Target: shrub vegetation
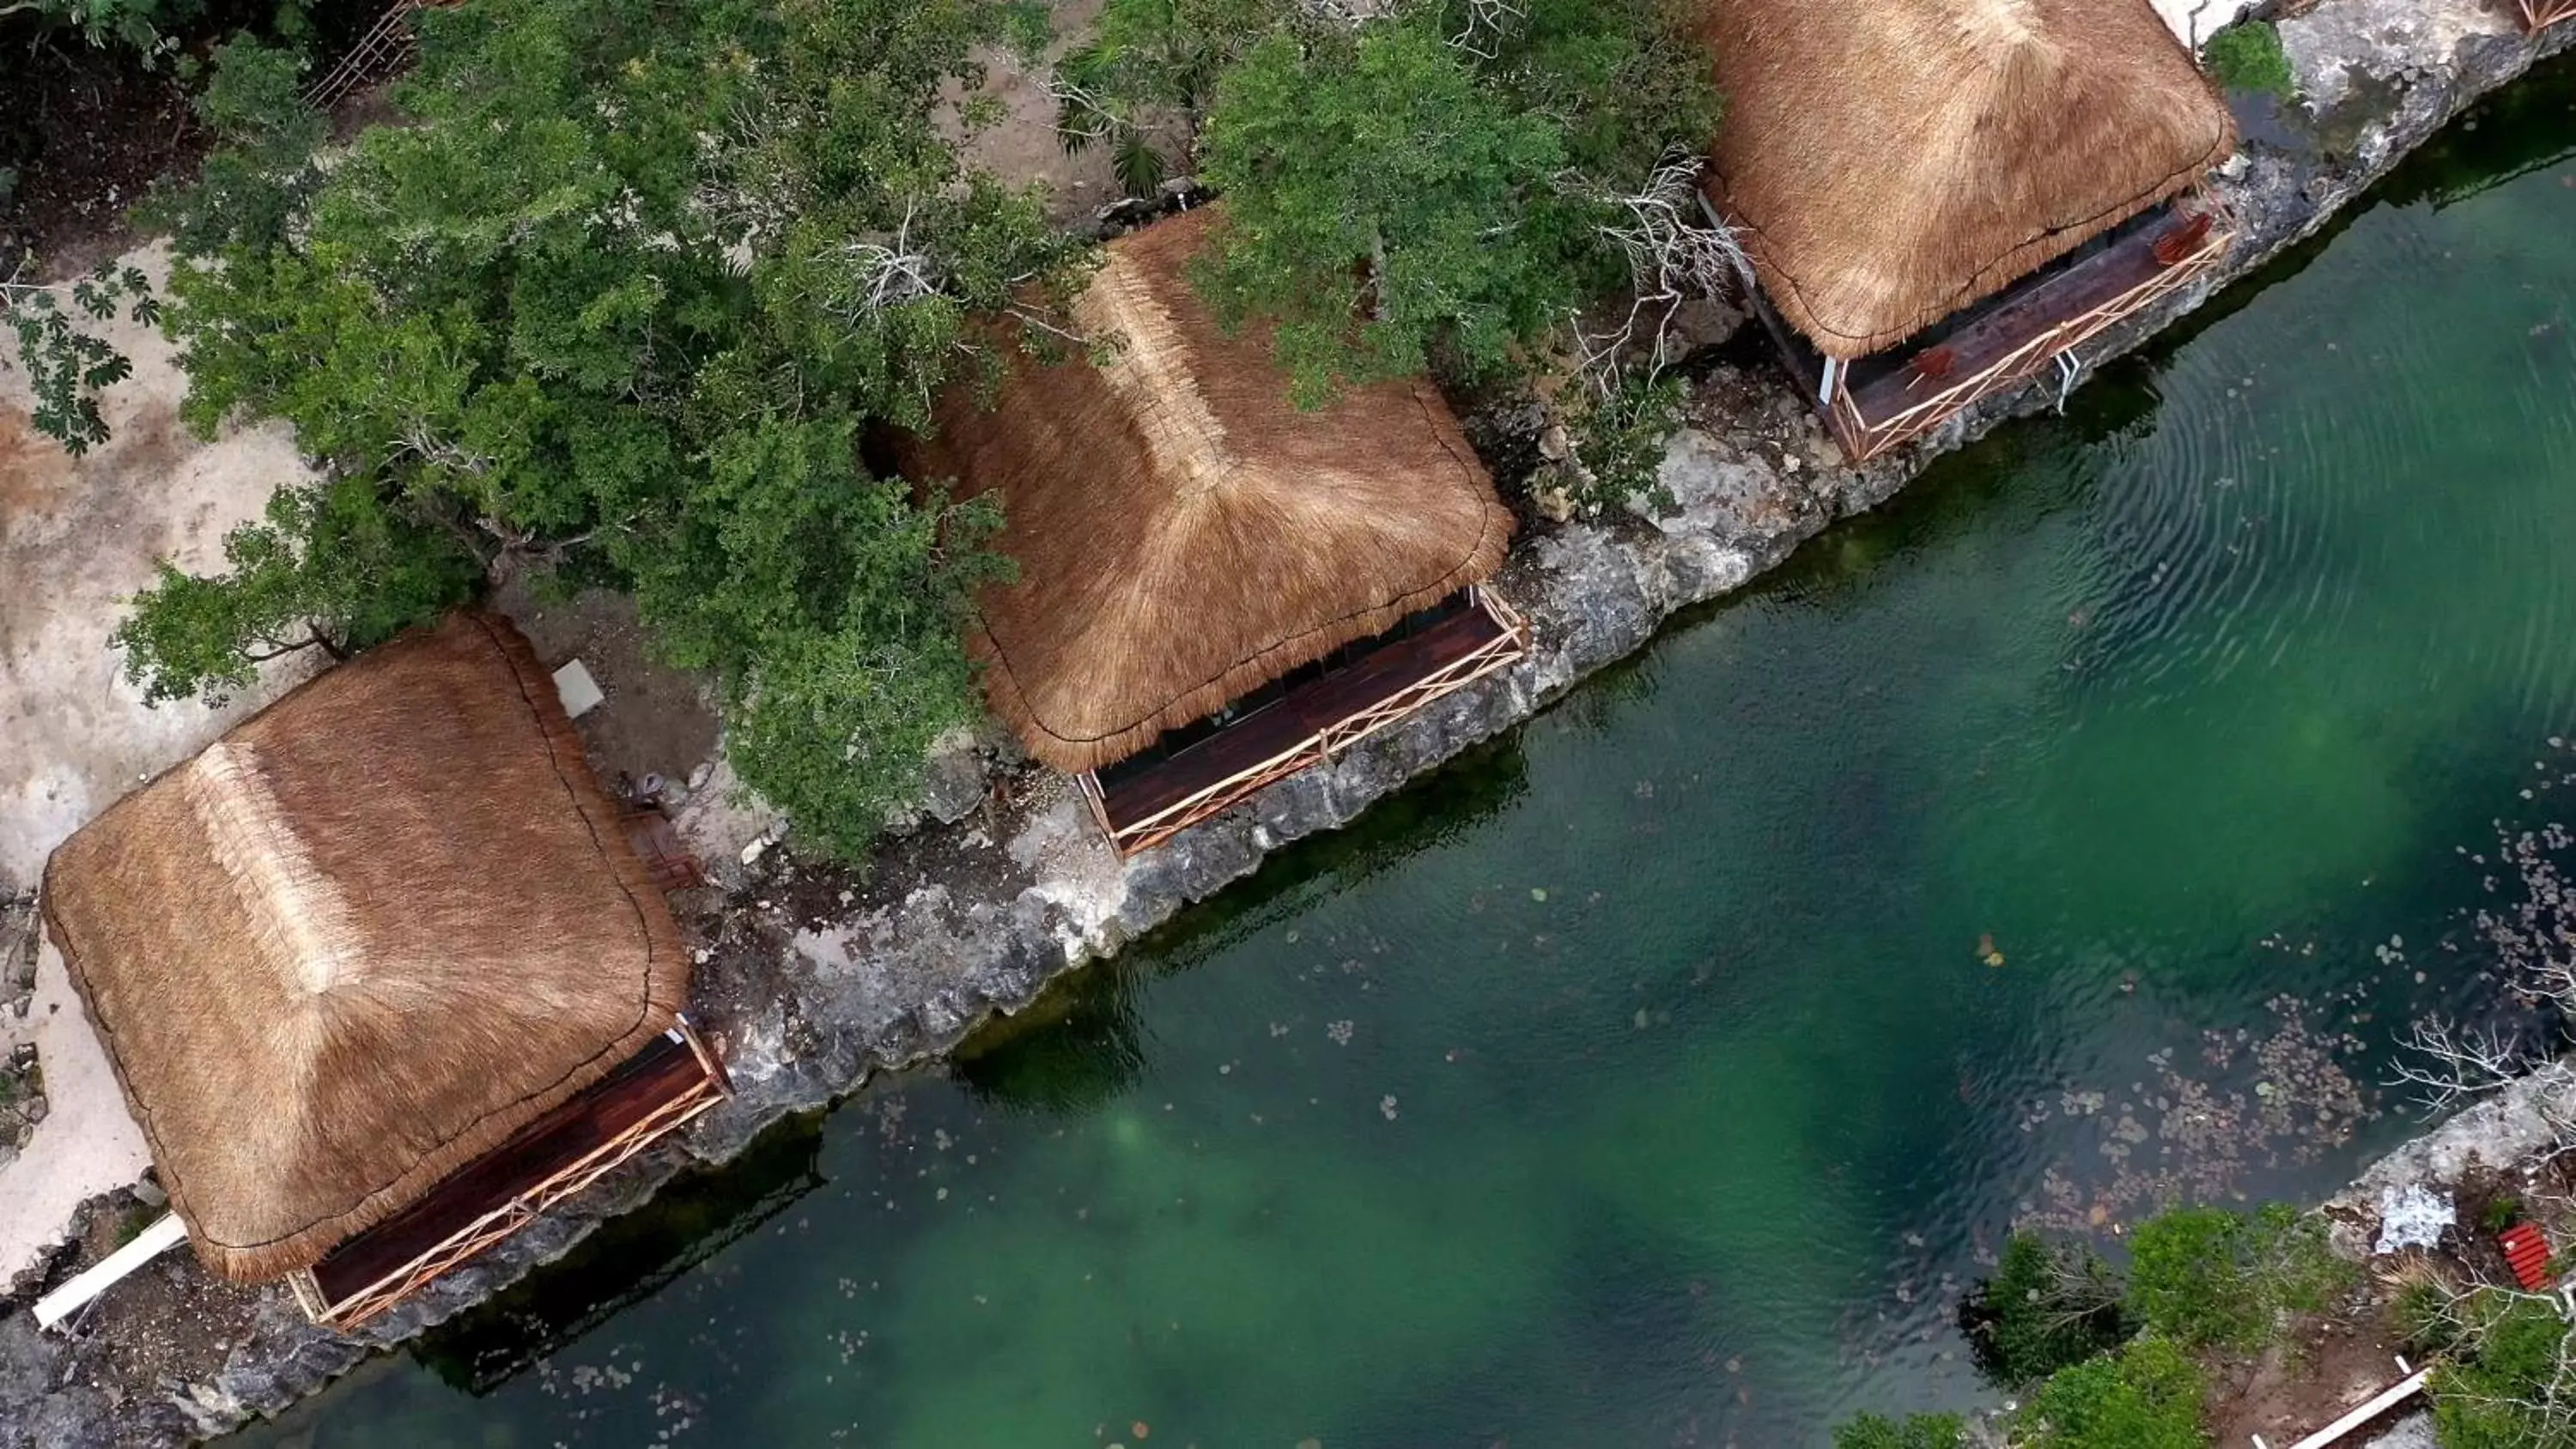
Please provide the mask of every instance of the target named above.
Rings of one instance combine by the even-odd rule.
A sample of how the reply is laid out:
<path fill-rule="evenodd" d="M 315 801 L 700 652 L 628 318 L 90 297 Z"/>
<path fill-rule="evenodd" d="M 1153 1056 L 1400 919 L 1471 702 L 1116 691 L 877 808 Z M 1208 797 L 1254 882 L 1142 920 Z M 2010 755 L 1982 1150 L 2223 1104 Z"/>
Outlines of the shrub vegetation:
<path fill-rule="evenodd" d="M 2290 99 L 2296 92 L 2296 80 L 2275 26 L 2266 21 L 2248 20 L 2221 29 L 2203 43 L 2202 58 L 2211 76 L 2228 90 Z"/>
<path fill-rule="evenodd" d="M 2018 1417 L 2016 1443 L 2023 1449 L 2206 1449 L 2208 1439 L 2199 1422 L 2205 1384 L 2200 1368 L 2171 1340 L 2148 1333 L 2120 1349 L 2059 1371 L 2044 1383 Z"/>
<path fill-rule="evenodd" d="M 2328 1249 L 2323 1220 L 2274 1203 L 2248 1216 L 2216 1208 L 2176 1208 L 2142 1222 L 2132 1237 L 2127 1302 L 2138 1321 L 2187 1347 L 2259 1348 L 2270 1341 L 2283 1314 L 2323 1309 L 2331 1294 L 2351 1281 L 2352 1269 Z"/>
<path fill-rule="evenodd" d="M 1833 1449 L 1967 1449 L 1965 1421 L 1957 1414 L 1916 1413 L 1899 1420 L 1867 1412 L 1834 1428 Z"/>
<path fill-rule="evenodd" d="M 1980 1283 L 1961 1308 L 1961 1320 L 1980 1368 L 2000 1384 L 2015 1386 L 2030 1383 L 2117 1346 L 2127 1337 L 2120 1282 L 2100 1256 L 2081 1246 L 2053 1247 L 2031 1234 L 2016 1231 L 2007 1239 L 1994 1275 Z"/>
<path fill-rule="evenodd" d="M 2199 1422 L 2205 1384 L 2200 1360 L 2212 1354 L 2255 1352 L 2273 1344 L 2295 1313 L 2320 1311 L 2357 1273 L 2328 1250 L 2323 1219 L 2274 1204 L 2247 1215 L 2216 1208 L 2171 1208 L 2140 1223 L 2131 1238 L 2131 1260 L 2125 1280 L 2085 1247 L 2056 1247 L 2018 1231 L 2008 1239 L 1993 1275 L 1978 1285 L 1960 1311 L 1981 1369 L 2008 1387 L 2032 1386 L 2028 1401 L 2008 1422 L 2013 1449 L 2203 1449 L 2208 1442 Z M 2464 1328 L 2453 1299 L 2428 1280 L 2413 1333 L 2419 1343 L 2480 1336 L 2476 1322 Z M 1926 1416 L 1901 1422 L 1865 1415 L 1838 1428 L 1836 1449 L 1915 1449 L 1915 1440 L 1895 1436 Z M 2507 1342 L 2504 1374 L 2524 1374 L 2530 1365 L 2523 1344 Z M 2495 1449 L 2542 1440 L 2446 1440 L 2446 1449 Z"/>

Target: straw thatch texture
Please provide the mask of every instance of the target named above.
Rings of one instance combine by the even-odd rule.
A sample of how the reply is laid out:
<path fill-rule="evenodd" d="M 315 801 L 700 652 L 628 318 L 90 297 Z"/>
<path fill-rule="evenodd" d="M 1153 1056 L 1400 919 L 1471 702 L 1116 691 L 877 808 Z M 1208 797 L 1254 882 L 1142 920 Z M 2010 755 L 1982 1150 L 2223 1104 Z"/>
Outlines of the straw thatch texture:
<path fill-rule="evenodd" d="M 1438 392 L 1423 378 L 1352 389 L 1323 411 L 1296 411 L 1261 328 L 1226 337 L 1183 273 L 1219 218 L 1207 207 L 1115 241 L 1075 313 L 1086 335 L 1116 347 L 1114 361 L 1014 362 L 989 413 L 963 388 L 940 400 L 936 436 L 916 445 L 908 462 L 918 476 L 953 478 L 961 495 L 996 494 L 1006 521 L 996 547 L 1019 564 L 1018 582 L 985 590 L 972 640 L 992 706 L 1042 761 L 1072 771 L 1111 763 L 1271 680 L 1490 575 L 1505 555 L 1512 520 Z"/>
<path fill-rule="evenodd" d="M 2226 104 L 2145 0 L 1703 0 L 1704 32 L 1727 108 L 1706 180 L 1712 201 L 1738 230 L 1766 292 L 1785 319 L 1830 356 L 1855 359 L 1900 341 L 2193 185 L 2234 151 L 2236 131 Z"/>
<path fill-rule="evenodd" d="M 506 620 L 466 613 L 323 674 L 101 815 L 54 853 L 45 878 L 44 912 L 199 1256 L 224 1276 L 255 1281 L 309 1265 L 335 1244 L 422 1198 L 441 1180 L 614 1068 L 674 1021 L 688 973 L 674 921 L 626 842 L 543 669 Z"/>

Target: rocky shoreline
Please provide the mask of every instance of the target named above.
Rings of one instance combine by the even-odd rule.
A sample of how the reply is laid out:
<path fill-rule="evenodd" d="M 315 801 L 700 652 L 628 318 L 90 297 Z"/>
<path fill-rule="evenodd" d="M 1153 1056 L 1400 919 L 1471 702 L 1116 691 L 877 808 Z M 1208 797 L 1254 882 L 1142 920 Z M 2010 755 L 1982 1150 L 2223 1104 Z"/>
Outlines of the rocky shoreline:
<path fill-rule="evenodd" d="M 648 1155 L 352 1339 L 309 1326 L 282 1288 L 253 1293 L 210 1283 L 191 1258 L 176 1253 L 102 1302 L 66 1336 L 38 1336 L 21 1296 L 0 1301 L 0 1446 L 171 1445 L 219 1435 L 317 1391 L 367 1357 L 486 1300 L 693 1165 L 726 1161 L 782 1116 L 830 1105 L 876 1072 L 935 1059 L 994 1014 L 1022 1010 L 1062 974 L 1107 955 L 1256 868 L 1274 849 L 1344 824 L 1413 778 L 1539 712 L 1587 676 L 1645 645 L 1674 613 L 1739 589 L 1836 521 L 1882 504 L 1932 462 L 2006 419 L 2051 405 L 2044 388 L 1997 400 L 1926 441 L 1860 470 L 1844 466 L 1776 369 L 1718 364 L 1706 372 L 1662 472 L 1676 507 L 1661 514 L 1541 527 L 1525 538 L 1497 586 L 1535 625 L 1533 657 L 1161 848 L 1124 865 L 1111 856 L 1063 780 L 1025 768 L 996 740 L 958 741 L 935 778 L 930 823 L 891 846 L 866 879 L 797 861 L 769 819 L 726 805 L 720 769 L 681 811 L 681 827 L 721 877 L 682 912 L 700 960 L 695 1013 L 725 1048 L 740 1094 L 675 1145 Z M 2472 101 L 2520 76 L 2541 56 L 2576 48 L 2576 25 L 2528 42 L 2478 0 L 2325 0 L 2282 22 L 2283 39 L 2308 94 L 2328 98 L 2321 112 L 2293 117 L 2291 144 L 2257 144 L 2220 186 L 2241 234 L 2217 273 L 2088 349 L 2088 366 L 2129 350 L 2311 234 Z M 1535 457 L 1528 421 L 1494 416 L 1477 441 L 1506 456 Z M 52 1268 L 61 1277 L 81 1250 L 76 1243 Z"/>

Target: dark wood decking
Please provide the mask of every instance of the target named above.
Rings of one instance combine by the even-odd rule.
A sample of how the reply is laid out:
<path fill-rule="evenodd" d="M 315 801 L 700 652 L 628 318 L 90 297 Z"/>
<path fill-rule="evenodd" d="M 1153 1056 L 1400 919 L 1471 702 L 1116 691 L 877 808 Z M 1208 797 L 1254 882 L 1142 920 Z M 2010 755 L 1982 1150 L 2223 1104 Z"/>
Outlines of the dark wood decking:
<path fill-rule="evenodd" d="M 2138 230 L 2074 265 L 2007 292 L 1999 304 L 1940 341 L 1952 359 L 1942 381 L 1927 380 L 1910 364 L 1920 350 L 1907 350 L 1877 376 L 1869 378 L 1857 367 L 1850 398 L 1872 428 L 1888 423 L 1951 381 L 1974 377 L 2004 363 L 2044 332 L 2101 308 L 2158 279 L 2168 268 L 2153 255 L 2157 240 L 2169 228 L 2151 227 Z"/>
<path fill-rule="evenodd" d="M 1468 607 L 1418 632 L 1383 645 L 1347 668 L 1327 674 L 1143 771 L 1101 783 L 1104 818 L 1114 836 L 1143 824 L 1196 795 L 1296 750 L 1300 745 L 1505 638 L 1512 631 L 1484 607 Z"/>
<path fill-rule="evenodd" d="M 617 1141 L 660 1109 L 709 1083 L 709 1073 L 689 1044 L 666 1033 L 591 1088 L 533 1122 L 507 1142 L 443 1181 L 432 1194 L 403 1212 L 346 1241 L 314 1265 L 312 1274 L 326 1304 L 338 1307 L 402 1271 L 490 1213 L 531 1192 L 595 1152 Z"/>
<path fill-rule="evenodd" d="M 1843 370 L 1825 421 L 1847 456 L 1856 463 L 1923 434 L 1957 411 L 2046 372 L 2058 356 L 2081 345 L 2163 293 L 2186 284 L 2223 254 L 2233 227 L 2223 216 L 2197 233 L 2194 218 L 2174 203 L 2132 219 L 2087 247 L 1879 354 L 1854 361 Z M 1811 404 L 1818 401 L 1825 359 L 1757 294 L 1755 307 L 1780 346 L 1787 366 Z M 2157 258 L 2156 248 L 2170 237 L 2182 253 L 2171 264 Z M 1917 365 L 1937 354 L 1937 366 Z"/>

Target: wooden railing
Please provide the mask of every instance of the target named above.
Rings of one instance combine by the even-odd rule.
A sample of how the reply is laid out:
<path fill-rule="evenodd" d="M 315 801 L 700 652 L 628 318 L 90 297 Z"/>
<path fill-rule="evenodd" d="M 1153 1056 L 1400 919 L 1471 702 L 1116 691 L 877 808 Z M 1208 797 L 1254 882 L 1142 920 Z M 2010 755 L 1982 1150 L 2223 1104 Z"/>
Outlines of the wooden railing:
<path fill-rule="evenodd" d="M 1529 625 L 1499 597 L 1480 586 L 1471 590 L 1473 604 L 1501 626 L 1502 633 L 1464 656 L 1409 683 L 1263 761 L 1213 783 L 1144 818 L 1121 825 L 1114 822 L 1096 772 L 1086 772 L 1074 777 L 1101 828 L 1123 858 L 1147 850 L 1278 782 L 1332 758 L 1337 753 L 1442 698 L 1527 657 L 1531 640 Z"/>
<path fill-rule="evenodd" d="M 1983 399 L 2016 387 L 2044 373 L 2060 357 L 2184 287 L 2215 266 L 2237 234 L 2232 216 L 2217 214 L 2191 249 L 2163 264 L 2144 283 L 2040 331 L 1980 371 L 1953 382 L 1887 417 L 1866 418 L 1851 387 L 1837 393 L 1829 415 L 1833 433 L 1852 463 L 1858 464 L 1921 436 Z"/>
<path fill-rule="evenodd" d="M 449 6 L 462 0 L 395 0 L 389 9 L 368 29 L 332 69 L 305 89 L 303 100 L 316 109 L 329 109 L 356 89 L 386 77 L 408 65 L 417 55 L 417 35 L 412 21 L 414 11 L 425 6 Z"/>
<path fill-rule="evenodd" d="M 579 1193 L 656 1142 L 718 1105 L 730 1091 L 720 1062 L 685 1020 L 672 1029 L 693 1057 L 701 1075 L 617 1135 L 483 1213 L 400 1266 L 334 1301 L 311 1268 L 295 1272 L 288 1280 L 300 1306 L 315 1323 L 347 1333 L 422 1290 L 436 1279 L 524 1228 L 551 1207 Z"/>
<path fill-rule="evenodd" d="M 2535 35 L 2545 27 L 2564 21 L 2576 20 L 2576 0 L 2516 0 L 2526 30 Z"/>

